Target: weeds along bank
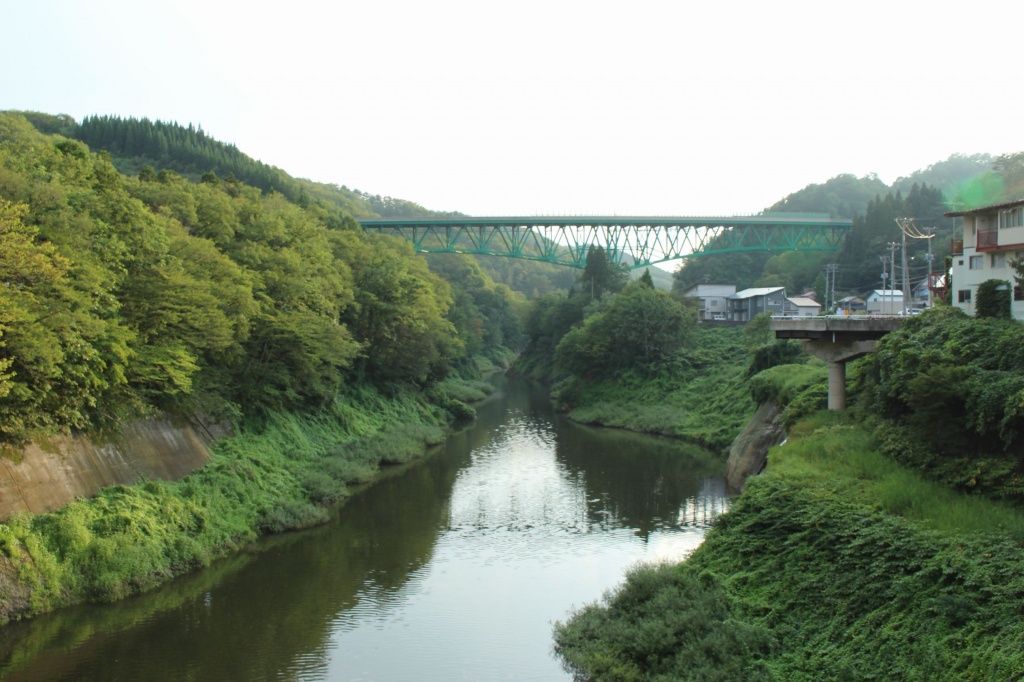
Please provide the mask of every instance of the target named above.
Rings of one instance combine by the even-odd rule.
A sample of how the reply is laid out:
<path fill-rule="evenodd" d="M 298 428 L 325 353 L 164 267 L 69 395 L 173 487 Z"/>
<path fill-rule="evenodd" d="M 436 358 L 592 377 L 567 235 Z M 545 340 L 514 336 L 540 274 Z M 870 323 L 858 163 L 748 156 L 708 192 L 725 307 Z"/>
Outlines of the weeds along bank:
<path fill-rule="evenodd" d="M 264 419 L 245 423 L 236 435 L 216 443 L 210 464 L 177 482 L 150 481 L 140 485 L 109 487 L 90 499 L 79 499 L 57 512 L 37 516 L 21 515 L 0 526 L 0 623 L 22 618 L 76 603 L 114 600 L 155 587 L 175 576 L 207 566 L 216 559 L 244 547 L 262 534 L 309 527 L 327 520 L 330 507 L 344 500 L 353 487 L 373 481 L 382 466 L 408 462 L 445 437 L 446 425 L 473 412 L 462 400 L 482 399 L 489 387 L 481 382 L 446 382 L 433 390 L 430 396 L 407 391 L 388 396 L 370 387 L 348 390 L 316 414 L 273 413 Z"/>
<path fill-rule="evenodd" d="M 922 480 L 872 449 L 872 434 L 861 424 L 822 413 L 797 424 L 785 445 L 772 451 L 768 472 L 749 481 L 742 495 L 706 537 L 704 544 L 681 564 L 639 568 L 618 591 L 556 627 L 556 649 L 579 679 L 835 680 L 1018 680 L 1024 673 L 1024 630 L 1020 626 L 1020 609 L 1024 601 L 1024 521 L 1017 510 L 976 496 L 967 496 Z"/>
<path fill-rule="evenodd" d="M 753 349 L 761 346 L 761 339 L 751 342 L 750 334 L 739 328 L 695 327 L 687 336 L 686 346 L 650 366 L 640 365 L 608 371 L 563 372 L 529 348 L 516 362 L 513 369 L 524 375 L 551 382 L 554 404 L 575 421 L 681 438 L 719 452 L 726 450 L 757 408 L 747 387 Z"/>
<path fill-rule="evenodd" d="M 748 480 L 743 493 L 710 531 L 701 547 L 680 564 L 642 567 L 629 575 L 621 588 L 555 627 L 556 650 L 579 679 L 944 680 L 1004 680 L 1024 677 L 1024 629 L 1020 628 L 1024 589 L 1024 516 L 1020 509 L 1021 452 L 1020 375 L 1024 328 L 1010 321 L 972 320 L 951 309 L 921 315 L 880 342 L 878 352 L 850 368 L 850 387 L 856 407 L 841 415 L 819 411 L 824 386 L 813 365 L 778 365 L 751 377 L 750 390 L 756 401 L 776 400 L 790 436 L 784 445 L 772 448 L 766 473 Z"/>

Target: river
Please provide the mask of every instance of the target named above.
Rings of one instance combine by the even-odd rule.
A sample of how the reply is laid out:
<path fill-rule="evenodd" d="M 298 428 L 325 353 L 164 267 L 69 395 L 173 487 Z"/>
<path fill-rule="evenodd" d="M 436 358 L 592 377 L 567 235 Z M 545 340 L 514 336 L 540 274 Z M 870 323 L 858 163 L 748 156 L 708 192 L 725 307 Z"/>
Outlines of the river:
<path fill-rule="evenodd" d="M 640 561 L 677 560 L 698 545 L 710 523 L 727 505 L 726 487 L 713 458 L 698 448 L 663 439 L 577 425 L 553 413 L 544 389 L 495 375 L 496 393 L 478 407 L 479 418 L 420 462 L 387 471 L 383 479 L 352 497 L 326 526 L 270 538 L 195 575 L 179 579 L 154 592 L 111 605 L 77 607 L 0 629 L 0 678 L 5 680 L 148 681 L 345 680 L 569 680 L 552 651 L 552 624 L 619 583 L 628 567 Z"/>

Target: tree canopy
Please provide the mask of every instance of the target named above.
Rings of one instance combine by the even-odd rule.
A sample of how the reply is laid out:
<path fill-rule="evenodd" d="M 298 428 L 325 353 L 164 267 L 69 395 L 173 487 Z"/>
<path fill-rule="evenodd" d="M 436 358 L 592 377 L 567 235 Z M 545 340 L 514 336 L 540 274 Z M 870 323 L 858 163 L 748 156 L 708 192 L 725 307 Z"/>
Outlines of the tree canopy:
<path fill-rule="evenodd" d="M 332 399 L 347 384 L 364 381 L 424 384 L 441 379 L 467 355 L 466 343 L 457 336 L 456 324 L 479 331 L 476 341 L 487 348 L 518 341 L 515 297 L 477 269 L 469 297 L 454 299 L 453 288 L 403 241 L 368 237 L 336 207 L 291 201 L 286 194 L 208 172 L 196 183 L 167 168 L 130 177 L 119 173 L 106 153 L 95 154 L 80 141 L 40 133 L 23 115 L 0 113 L 0 439 L 19 440 L 36 431 L 98 428 L 157 409 L 202 410 L 219 414 L 314 407 Z M 196 129 L 168 145 L 169 154 L 196 139 L 198 149 L 214 149 Z M 126 135 L 120 144 L 158 144 L 149 136 L 142 143 L 128 131 L 165 129 L 153 127 L 112 126 Z"/>

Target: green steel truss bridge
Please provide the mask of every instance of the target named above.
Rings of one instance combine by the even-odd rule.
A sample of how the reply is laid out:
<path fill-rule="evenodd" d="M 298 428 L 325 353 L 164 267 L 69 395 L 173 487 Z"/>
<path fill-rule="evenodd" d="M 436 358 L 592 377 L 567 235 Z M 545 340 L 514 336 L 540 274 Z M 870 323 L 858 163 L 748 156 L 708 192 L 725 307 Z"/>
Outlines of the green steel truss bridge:
<path fill-rule="evenodd" d="M 635 269 L 677 259 L 732 252 L 801 250 L 812 251 L 838 251 L 853 221 L 830 219 L 827 215 L 774 213 L 756 216 L 710 217 L 617 217 L 598 216 L 516 217 L 493 217 L 446 219 L 364 219 L 359 221 L 366 232 L 400 237 L 413 243 L 415 250 L 428 253 L 460 253 L 514 257 L 580 268 L 585 266 L 587 253 L 591 245 L 604 246 L 613 262 Z"/>

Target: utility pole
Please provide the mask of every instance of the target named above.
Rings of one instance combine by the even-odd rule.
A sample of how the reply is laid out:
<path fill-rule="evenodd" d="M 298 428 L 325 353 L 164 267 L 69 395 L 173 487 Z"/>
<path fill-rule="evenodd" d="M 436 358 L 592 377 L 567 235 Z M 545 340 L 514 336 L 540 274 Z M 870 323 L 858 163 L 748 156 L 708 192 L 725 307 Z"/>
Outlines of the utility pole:
<path fill-rule="evenodd" d="M 933 261 L 934 257 L 932 251 L 932 239 L 937 231 L 938 227 L 926 227 L 922 229 L 928 236 L 927 246 L 928 250 L 926 257 L 928 265 L 928 276 L 927 280 L 928 294 L 928 307 L 931 308 L 934 306 L 933 297 Z"/>
<path fill-rule="evenodd" d="M 901 230 L 902 234 L 901 259 L 902 270 L 903 292 L 902 303 L 904 312 L 909 312 L 910 306 L 910 299 L 911 295 L 907 251 L 907 237 L 906 230 Z"/>
<path fill-rule="evenodd" d="M 888 295 L 890 302 L 894 303 L 894 291 L 893 287 L 896 279 L 895 272 L 895 250 L 900 245 L 896 242 L 890 242 L 888 245 L 890 252 L 890 271 L 891 275 L 890 280 L 890 289 Z M 890 314 L 895 314 L 894 305 L 890 305 Z"/>
<path fill-rule="evenodd" d="M 931 288 L 933 283 L 932 272 L 932 264 L 933 258 L 931 250 L 931 240 L 935 235 L 936 227 L 917 228 L 913 218 L 897 218 L 896 222 L 902 232 L 902 262 L 904 270 L 903 277 L 903 290 L 904 308 L 909 310 L 911 295 L 909 279 L 909 270 L 907 260 L 907 238 L 922 239 L 928 240 L 928 251 L 927 260 L 929 269 L 927 283 L 929 291 L 928 300 L 930 308 L 932 304 L 932 293 Z"/>
<path fill-rule="evenodd" d="M 838 264 L 834 263 L 830 263 L 825 266 L 826 281 L 825 296 L 826 310 L 832 311 L 836 305 L 835 296 L 835 283 Z"/>
<path fill-rule="evenodd" d="M 879 257 L 883 267 L 881 275 L 882 288 L 881 289 L 882 298 L 881 303 L 881 312 L 885 313 L 885 307 L 886 287 L 887 273 L 886 269 L 887 263 L 886 257 L 883 255 Z"/>

